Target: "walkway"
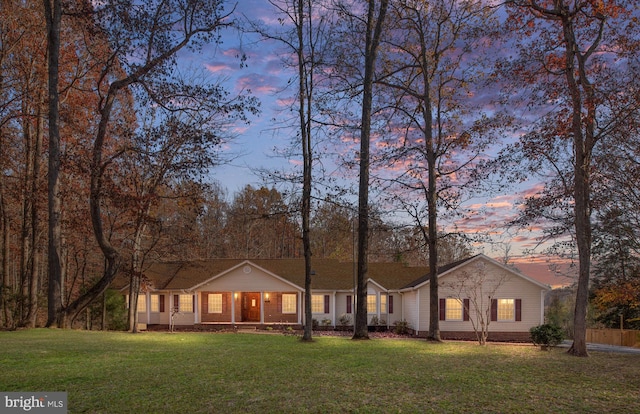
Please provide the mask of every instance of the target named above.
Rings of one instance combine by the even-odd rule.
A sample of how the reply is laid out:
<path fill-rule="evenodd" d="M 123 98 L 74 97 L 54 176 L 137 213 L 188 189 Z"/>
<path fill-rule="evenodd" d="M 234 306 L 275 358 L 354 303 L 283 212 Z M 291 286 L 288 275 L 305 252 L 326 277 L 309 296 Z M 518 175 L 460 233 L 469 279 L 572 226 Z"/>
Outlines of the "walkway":
<path fill-rule="evenodd" d="M 621 346 L 610 345 L 593 343 L 587 343 L 587 351 L 606 352 L 611 352 L 629 354 L 633 354 L 640 355 L 640 348 Z M 558 346 L 569 349 L 573 342 L 570 340 L 566 340 Z"/>

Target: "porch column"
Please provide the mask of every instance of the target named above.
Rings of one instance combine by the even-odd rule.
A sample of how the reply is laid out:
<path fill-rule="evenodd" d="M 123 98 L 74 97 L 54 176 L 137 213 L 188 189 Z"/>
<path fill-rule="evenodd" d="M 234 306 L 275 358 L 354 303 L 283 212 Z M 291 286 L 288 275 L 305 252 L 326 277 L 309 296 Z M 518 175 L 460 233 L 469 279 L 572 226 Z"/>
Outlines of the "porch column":
<path fill-rule="evenodd" d="M 303 309 L 303 302 L 302 304 L 303 298 L 303 292 L 298 292 L 298 299 L 297 303 L 298 311 L 298 324 L 301 325 L 302 323 Z"/>
<path fill-rule="evenodd" d="M 231 323 L 234 324 L 235 324 L 235 305 L 237 292 L 233 291 L 231 293 Z"/>
<path fill-rule="evenodd" d="M 200 323 L 200 313 L 199 300 L 200 294 L 196 293 L 195 292 L 193 296 L 194 296 L 194 305 L 195 309 L 194 318 L 194 324 Z"/>
<path fill-rule="evenodd" d="M 332 318 L 332 324 L 335 329 L 336 326 L 336 317 L 337 319 L 336 310 L 336 305 L 337 293 L 335 290 L 333 293 L 333 299 L 331 308 Z"/>
<path fill-rule="evenodd" d="M 145 297 L 146 307 L 146 323 L 149 324 L 150 322 L 150 317 L 151 311 L 150 313 L 151 303 L 150 299 L 151 297 L 150 292 L 146 292 L 145 294 L 146 298 Z"/>
<path fill-rule="evenodd" d="M 260 293 L 260 323 L 263 324 L 264 324 L 264 293 L 262 290 Z"/>

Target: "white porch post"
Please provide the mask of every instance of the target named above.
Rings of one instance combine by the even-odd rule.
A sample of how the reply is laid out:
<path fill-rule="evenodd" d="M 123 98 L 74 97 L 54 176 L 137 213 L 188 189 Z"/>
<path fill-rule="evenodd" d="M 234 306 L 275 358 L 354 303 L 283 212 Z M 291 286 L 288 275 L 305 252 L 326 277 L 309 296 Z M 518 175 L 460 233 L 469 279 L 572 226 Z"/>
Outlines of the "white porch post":
<path fill-rule="evenodd" d="M 337 318 L 336 313 L 336 305 L 337 293 L 335 290 L 333 293 L 333 297 L 331 309 L 332 315 L 332 324 L 335 329 L 336 326 L 336 322 Z"/>
<path fill-rule="evenodd" d="M 231 293 L 231 323 L 234 324 L 235 324 L 235 305 L 237 292 L 233 291 Z"/>
<path fill-rule="evenodd" d="M 303 309 L 304 309 L 302 301 L 303 301 L 303 292 L 298 292 L 298 302 L 297 300 L 298 306 L 298 324 L 301 325 L 302 323 Z"/>
<path fill-rule="evenodd" d="M 195 309 L 194 318 L 194 324 L 200 323 L 200 318 L 199 299 L 199 295 L 196 291 L 193 296 L 194 296 L 194 305 Z"/>
<path fill-rule="evenodd" d="M 150 313 L 151 315 L 150 309 L 151 305 L 150 296 L 151 298 L 150 292 L 147 292 L 145 293 L 146 299 L 145 298 L 146 303 L 146 323 L 149 324 L 150 320 Z"/>
<path fill-rule="evenodd" d="M 264 324 L 264 293 L 262 290 L 260 293 L 260 323 L 263 324 Z"/>

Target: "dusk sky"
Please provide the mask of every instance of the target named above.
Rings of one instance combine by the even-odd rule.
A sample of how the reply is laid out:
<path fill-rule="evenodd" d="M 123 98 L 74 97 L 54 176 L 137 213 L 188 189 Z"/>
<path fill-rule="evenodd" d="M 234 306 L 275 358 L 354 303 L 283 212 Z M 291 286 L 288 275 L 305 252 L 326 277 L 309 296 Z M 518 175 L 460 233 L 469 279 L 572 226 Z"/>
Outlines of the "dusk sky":
<path fill-rule="evenodd" d="M 282 62 L 283 48 L 273 42 L 261 41 L 254 35 L 226 31 L 222 43 L 215 48 L 210 46 L 201 53 L 181 57 L 184 63 L 189 69 L 204 70 L 214 79 L 221 79 L 229 90 L 233 93 L 249 90 L 261 100 L 262 112 L 259 116 L 251 117 L 251 125 L 238 125 L 237 136 L 225 150 L 240 155 L 228 165 L 215 168 L 213 175 L 228 191 L 230 196 L 248 184 L 259 187 L 263 182 L 254 169 L 285 168 L 289 165 L 299 164 L 300 160 L 283 158 L 275 155 L 274 149 L 282 149 L 288 147 L 292 134 L 278 127 L 290 111 L 285 101 L 296 91 L 290 89 L 282 92 L 293 75 Z M 467 218 L 456 222 L 458 229 L 468 233 L 491 231 L 494 242 L 510 244 L 513 261 L 522 264 L 521 270 L 530 273 L 546 274 L 550 278 L 544 283 L 556 283 L 548 268 L 547 261 L 556 261 L 553 257 L 534 255 L 523 255 L 523 251 L 536 247 L 540 233 L 538 227 L 520 231 L 503 229 L 503 224 L 517 214 L 517 201 L 536 187 L 536 182 L 532 182 L 501 194 L 469 199 L 463 207 L 470 213 Z M 236 13 L 254 19 L 260 19 L 265 23 L 276 23 L 271 5 L 265 0 L 243 0 L 236 5 Z M 504 251 L 488 243 L 475 245 L 476 253 L 484 253 L 493 257 L 504 256 Z M 247 55 L 246 66 L 241 68 L 240 55 Z M 535 251 L 541 253 L 543 248 L 539 247 Z M 357 183 L 357 177 L 352 177 L 353 181 Z"/>

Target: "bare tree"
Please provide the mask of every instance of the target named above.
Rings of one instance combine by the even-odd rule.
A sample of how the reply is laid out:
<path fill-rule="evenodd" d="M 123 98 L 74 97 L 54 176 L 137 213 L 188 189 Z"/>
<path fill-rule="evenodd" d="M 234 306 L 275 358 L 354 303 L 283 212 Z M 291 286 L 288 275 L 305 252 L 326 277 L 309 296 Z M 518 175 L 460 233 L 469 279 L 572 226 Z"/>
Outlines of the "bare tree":
<path fill-rule="evenodd" d="M 61 290 L 62 280 L 61 257 L 61 203 L 59 183 L 60 160 L 60 127 L 58 83 L 59 79 L 60 38 L 62 17 L 62 0 L 43 0 L 47 30 L 48 82 L 48 100 L 49 104 L 48 115 L 49 142 L 48 185 L 48 198 L 49 213 L 48 238 L 49 242 L 48 251 L 48 313 L 47 326 L 54 327 L 62 325 L 60 318 L 62 311 L 62 302 Z"/>
<path fill-rule="evenodd" d="M 358 200 L 358 237 L 356 309 L 353 339 L 368 339 L 367 300 L 367 281 L 369 253 L 369 205 L 370 153 L 373 89 L 378 48 L 380 44 L 389 2 L 385 0 L 378 2 L 371 0 L 368 3 L 368 9 L 366 21 L 364 77 L 363 84 L 362 113 L 361 121 Z"/>
<path fill-rule="evenodd" d="M 592 248 L 592 212 L 597 196 L 592 192 L 599 168 L 594 161 L 594 152 L 605 137 L 627 123 L 629 116 L 638 109 L 637 81 L 638 45 L 634 2 L 594 3 L 587 0 L 573 1 L 561 0 L 549 3 L 532 0 L 514 0 L 508 2 L 509 22 L 509 35 L 518 34 L 517 48 L 521 58 L 501 65 L 508 77 L 515 79 L 520 97 L 529 96 L 530 108 L 543 102 L 549 110 L 529 126 L 529 132 L 523 136 L 519 144 L 529 160 L 534 171 L 540 170 L 541 162 L 555 173 L 555 181 L 545 188 L 546 196 L 529 198 L 525 220 L 545 216 L 560 225 L 554 235 L 571 235 L 573 244 L 577 249 L 579 271 L 574 316 L 574 341 L 568 353 L 577 356 L 588 356 L 586 345 L 587 315 Z M 558 211 L 563 211 L 563 218 L 559 217 Z"/>
<path fill-rule="evenodd" d="M 400 175 L 389 178 L 397 195 L 391 199 L 411 216 L 428 251 L 431 302 L 428 339 L 440 341 L 438 311 L 438 247 L 441 239 L 447 236 L 442 225 L 442 210 L 454 211 L 459 203 L 466 170 L 471 170 L 475 160 L 487 146 L 490 121 L 470 99 L 479 83 L 479 58 L 469 59 L 477 50 L 481 42 L 486 42 L 491 25 L 491 12 L 479 2 L 417 1 L 409 0 L 392 3 L 389 20 L 391 35 L 384 41 L 385 58 L 380 83 L 386 87 L 393 127 L 385 142 L 391 151 L 382 158 L 386 164 L 392 162 L 400 164 Z"/>
<path fill-rule="evenodd" d="M 190 1 L 186 6 L 180 2 L 169 1 L 150 4 L 124 5 L 115 0 L 97 5 L 91 15 L 96 26 L 92 29 L 96 37 L 105 41 L 101 45 L 109 44 L 112 52 L 109 59 L 103 61 L 103 77 L 99 80 L 97 89 L 100 94 L 100 103 L 98 113 L 98 124 L 93 142 L 92 157 L 90 168 L 91 179 L 90 190 L 90 211 L 95 237 L 105 259 L 105 266 L 103 276 L 63 310 L 57 307 L 56 321 L 49 324 L 64 327 L 70 326 L 71 320 L 82 311 L 109 286 L 120 266 L 122 256 L 104 231 L 103 200 L 105 185 L 105 173 L 113 164 L 118 155 L 126 152 L 126 147 L 107 156 L 106 152 L 110 135 L 114 130 L 111 117 L 135 87 L 139 86 L 152 101 L 161 106 L 171 105 L 170 96 L 177 97 L 183 91 L 179 88 L 160 89 L 167 84 L 160 82 L 174 69 L 176 53 L 187 47 L 196 47 L 211 39 L 217 31 L 230 25 L 221 1 Z M 50 291 L 50 296 L 56 295 L 54 291 Z"/>
<path fill-rule="evenodd" d="M 496 308 L 495 296 L 500 287 L 509 281 L 510 277 L 507 273 L 493 274 L 488 272 L 483 262 L 479 262 L 475 264 L 475 269 L 471 271 L 463 271 L 452 281 L 443 283 L 444 295 L 448 291 L 452 293 L 452 297 L 458 300 L 462 306 L 464 314 L 463 320 L 468 319 L 471 323 L 477 339 L 480 345 L 485 345 L 489 334 L 489 328 L 491 320 L 492 308 Z"/>

